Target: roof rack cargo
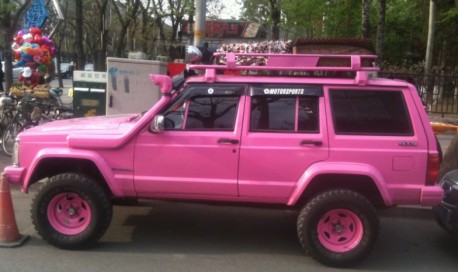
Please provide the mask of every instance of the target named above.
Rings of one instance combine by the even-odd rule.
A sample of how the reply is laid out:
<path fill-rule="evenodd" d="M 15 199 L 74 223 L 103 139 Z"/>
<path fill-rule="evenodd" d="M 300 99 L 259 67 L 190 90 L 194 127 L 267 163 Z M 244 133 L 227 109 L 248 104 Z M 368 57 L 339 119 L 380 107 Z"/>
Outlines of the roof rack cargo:
<path fill-rule="evenodd" d="M 189 69 L 200 70 L 205 70 L 206 82 L 213 82 L 216 75 L 216 70 L 234 70 L 269 71 L 329 71 L 356 72 L 355 78 L 358 85 L 365 84 L 368 77 L 367 72 L 374 72 L 379 71 L 379 67 L 372 66 L 373 60 L 377 59 L 377 55 L 348 55 L 326 54 L 284 54 L 240 53 L 215 53 L 214 56 L 217 63 L 213 64 L 202 64 L 190 65 Z"/>

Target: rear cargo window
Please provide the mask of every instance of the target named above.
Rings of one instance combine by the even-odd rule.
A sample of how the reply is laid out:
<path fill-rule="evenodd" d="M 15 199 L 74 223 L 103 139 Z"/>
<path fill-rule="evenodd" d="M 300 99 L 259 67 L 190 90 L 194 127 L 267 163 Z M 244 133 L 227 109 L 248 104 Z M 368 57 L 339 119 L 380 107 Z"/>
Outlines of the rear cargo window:
<path fill-rule="evenodd" d="M 318 111 L 318 97 L 314 96 L 296 97 L 262 96 L 253 96 L 251 101 L 251 110 L 250 131 L 259 131 L 300 132 L 304 133 L 319 132 Z"/>
<path fill-rule="evenodd" d="M 340 134 L 380 135 L 413 135 L 413 130 L 402 91 L 352 90 L 346 90 L 330 89 L 330 94 L 335 133 Z"/>

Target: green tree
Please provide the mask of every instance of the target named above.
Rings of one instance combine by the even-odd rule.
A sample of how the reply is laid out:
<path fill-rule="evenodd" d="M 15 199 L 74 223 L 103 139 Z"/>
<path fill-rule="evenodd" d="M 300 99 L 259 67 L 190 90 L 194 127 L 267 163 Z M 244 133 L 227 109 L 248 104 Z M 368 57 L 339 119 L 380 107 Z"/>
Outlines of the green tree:
<path fill-rule="evenodd" d="M 242 19 L 249 21 L 263 23 L 270 26 L 270 34 L 272 40 L 278 40 L 280 37 L 281 19 L 282 13 L 280 0 L 251 0 L 243 2 Z"/>
<path fill-rule="evenodd" d="M 325 15 L 327 19 L 325 23 L 326 36 L 334 38 L 351 38 L 360 37 L 361 29 L 361 4 L 362 4 L 360 0 L 334 0 L 332 1 L 327 1 L 327 3 L 325 11 Z"/>
<path fill-rule="evenodd" d="M 424 1 L 418 0 L 407 1 L 401 0 L 392 0 L 388 2 L 386 12 L 386 29 L 385 36 L 384 59 L 386 62 L 394 64 L 399 64 L 406 61 L 411 62 L 417 62 L 421 60 L 426 48 L 425 46 L 427 29 L 426 28 L 426 22 L 428 6 L 424 4 Z"/>
<path fill-rule="evenodd" d="M 325 7 L 322 0 L 312 0 L 308 1 L 298 0 L 284 0 L 282 3 L 282 12 L 284 17 L 283 22 L 282 31 L 286 34 L 285 39 L 308 38 L 322 37 L 325 31 L 323 22 L 327 19 L 326 18 L 324 13 Z"/>
<path fill-rule="evenodd" d="M 455 34 L 458 33 L 458 0 L 455 0 L 454 3 L 451 1 L 436 1 L 436 5 L 439 12 L 438 13 L 436 25 L 436 38 L 438 46 L 439 47 L 436 54 L 436 65 L 443 67 L 456 67 L 458 62 L 458 57 L 456 53 L 458 50 L 458 36 Z"/>

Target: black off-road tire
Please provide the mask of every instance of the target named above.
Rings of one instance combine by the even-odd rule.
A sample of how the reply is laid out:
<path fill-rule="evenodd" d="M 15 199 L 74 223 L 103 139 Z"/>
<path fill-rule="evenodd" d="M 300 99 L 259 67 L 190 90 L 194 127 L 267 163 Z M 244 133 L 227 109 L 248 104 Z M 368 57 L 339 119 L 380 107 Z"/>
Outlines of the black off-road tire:
<path fill-rule="evenodd" d="M 110 224 L 112 216 L 112 204 L 106 189 L 95 179 L 87 175 L 74 173 L 67 173 L 54 176 L 43 184 L 34 198 L 32 204 L 31 215 L 33 224 L 41 237 L 49 243 L 59 248 L 66 249 L 77 249 L 86 248 L 92 246 L 101 238 L 108 228 Z"/>
<path fill-rule="evenodd" d="M 374 206 L 363 196 L 353 191 L 344 189 L 337 189 L 324 192 L 313 198 L 301 211 L 298 217 L 297 226 L 298 236 L 302 247 L 315 260 L 327 266 L 344 268 L 353 266 L 363 261 L 369 256 L 373 249 L 379 234 L 380 223 Z M 339 237 L 341 231 L 345 232 L 345 228 L 350 234 L 348 241 L 355 241 L 349 244 L 349 248 L 339 247 L 340 239 L 344 239 L 349 237 Z M 330 239 L 327 242 L 328 235 L 339 238 L 335 242 Z M 329 230 L 322 226 L 332 226 Z M 331 223 L 332 220 L 339 221 Z M 342 240 L 344 244 L 347 242 Z"/>

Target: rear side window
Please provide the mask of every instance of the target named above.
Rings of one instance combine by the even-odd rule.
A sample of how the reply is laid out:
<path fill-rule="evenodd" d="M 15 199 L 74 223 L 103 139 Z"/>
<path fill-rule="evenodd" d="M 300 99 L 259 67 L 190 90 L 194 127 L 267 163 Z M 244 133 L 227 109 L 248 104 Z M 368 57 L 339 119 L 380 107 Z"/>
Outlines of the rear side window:
<path fill-rule="evenodd" d="M 250 131 L 257 132 L 288 132 L 311 133 L 319 132 L 319 125 L 318 102 L 321 95 L 321 87 L 317 86 L 297 86 L 293 85 L 287 86 L 279 86 L 262 85 L 251 88 L 251 104 L 250 127 Z"/>
<path fill-rule="evenodd" d="M 402 91 L 379 91 L 375 90 L 371 91 L 363 90 L 345 90 L 331 89 L 330 92 L 331 103 L 335 132 L 337 134 L 382 135 L 399 135 L 408 136 L 413 135 L 413 130 Z"/>
<path fill-rule="evenodd" d="M 319 132 L 318 119 L 318 97 L 273 97 L 263 96 L 261 97 L 253 97 L 251 105 L 251 114 L 250 131 L 268 131 L 291 132 Z"/>

